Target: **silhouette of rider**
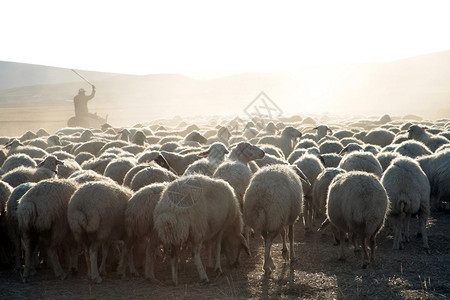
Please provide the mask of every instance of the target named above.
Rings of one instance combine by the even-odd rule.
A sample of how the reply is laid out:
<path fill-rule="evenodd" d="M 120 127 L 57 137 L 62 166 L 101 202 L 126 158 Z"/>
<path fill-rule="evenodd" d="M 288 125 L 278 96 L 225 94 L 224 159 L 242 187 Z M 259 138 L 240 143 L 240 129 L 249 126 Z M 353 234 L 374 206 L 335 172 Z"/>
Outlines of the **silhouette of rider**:
<path fill-rule="evenodd" d="M 91 115 L 88 111 L 87 103 L 93 98 L 94 98 L 96 91 L 96 89 L 94 85 L 92 85 L 92 91 L 90 95 L 88 97 L 85 93 L 85 90 L 82 88 L 79 89 L 78 93 L 74 98 L 75 116 L 78 117 L 92 117 L 96 118 L 96 115 L 92 114 Z"/>

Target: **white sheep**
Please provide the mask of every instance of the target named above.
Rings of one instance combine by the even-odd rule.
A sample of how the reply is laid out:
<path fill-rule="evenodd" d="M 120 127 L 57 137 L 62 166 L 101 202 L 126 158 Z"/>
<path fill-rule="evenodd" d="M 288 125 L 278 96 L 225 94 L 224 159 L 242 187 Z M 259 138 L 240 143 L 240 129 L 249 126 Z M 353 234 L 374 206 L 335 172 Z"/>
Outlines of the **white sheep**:
<path fill-rule="evenodd" d="M 321 156 L 322 160 L 322 162 L 325 167 L 330 167 L 337 168 L 342 158 L 339 154 L 333 153 L 328 153 L 326 154 L 321 154 L 319 158 L 319 160 Z"/>
<path fill-rule="evenodd" d="M 87 161 L 91 159 L 93 159 L 96 157 L 92 154 L 87 152 L 82 152 L 78 154 L 77 154 L 74 159 L 80 166 L 84 163 L 83 162 Z"/>
<path fill-rule="evenodd" d="M 12 192 L 6 204 L 6 211 L 8 234 L 12 242 L 14 247 L 15 265 L 15 270 L 20 270 L 22 265 L 21 260 L 22 255 L 21 240 L 19 226 L 17 215 L 17 210 L 19 202 L 22 196 L 32 187 L 37 184 L 35 183 L 28 182 L 18 185 Z M 35 271 L 33 269 L 32 275 Z"/>
<path fill-rule="evenodd" d="M 119 262 L 118 273 L 122 278 L 126 278 L 126 266 L 129 265 L 131 274 L 139 275 L 134 265 L 133 250 L 140 244 L 145 244 L 145 278 L 155 282 L 156 280 L 154 273 L 154 263 L 156 252 L 159 242 L 156 231 L 154 230 L 153 213 L 156 206 L 160 199 L 163 190 L 168 183 L 155 183 L 144 187 L 135 193 L 128 202 L 125 212 L 125 224 L 126 234 L 124 246 L 122 250 L 120 264 Z"/>
<path fill-rule="evenodd" d="M 450 143 L 450 141 L 446 138 L 442 136 L 436 135 L 426 132 L 425 128 L 422 127 L 418 125 L 413 125 L 409 127 L 408 132 L 408 138 L 411 139 L 417 140 L 422 142 L 433 152 L 434 152 L 442 145 Z"/>
<path fill-rule="evenodd" d="M 17 210 L 17 218 L 25 252 L 25 266 L 23 274 L 24 283 L 29 279 L 31 263 L 33 249 L 38 245 L 34 243 L 39 239 L 46 245 L 47 256 L 53 268 L 55 275 L 58 279 L 65 279 L 66 275 L 60 264 L 57 252 L 59 247 L 68 245 L 72 238 L 67 219 L 67 210 L 69 201 L 72 195 L 78 187 L 76 183 L 70 180 L 60 179 L 52 179 L 39 182 L 25 193 L 20 200 Z"/>
<path fill-rule="evenodd" d="M 369 152 L 352 152 L 345 155 L 342 159 L 338 167 L 343 169 L 347 171 L 363 171 L 374 174 L 380 178 L 383 172 L 383 170 L 379 162 L 373 154 Z"/>
<path fill-rule="evenodd" d="M 394 160 L 394 159 L 402 156 L 402 155 L 396 152 L 380 152 L 376 157 L 380 164 L 383 170 L 383 172 L 388 168 L 392 160 Z"/>
<path fill-rule="evenodd" d="M 259 139 L 258 144 L 269 144 L 277 147 L 283 151 L 285 158 L 287 158 L 292 151 L 295 144 L 297 138 L 301 138 L 302 134 L 299 130 L 291 126 L 287 126 L 287 127 L 283 129 L 280 136 L 266 136 Z"/>
<path fill-rule="evenodd" d="M 35 168 L 23 167 L 19 167 L 12 170 L 4 174 L 1 179 L 6 182 L 10 184 L 13 188 L 23 183 L 28 182 L 37 182 L 44 179 L 55 178 L 57 174 L 57 165 L 63 165 L 63 162 L 58 160 L 55 156 L 49 155 Z"/>
<path fill-rule="evenodd" d="M 100 246 L 103 248 L 102 263 L 99 270 L 103 274 L 106 270 L 106 263 L 107 245 L 114 241 L 123 239 L 125 230 L 124 225 L 124 216 L 127 203 L 133 194 L 129 189 L 103 181 L 87 183 L 81 186 L 73 195 L 69 203 L 67 217 L 70 228 L 76 241 L 84 247 L 86 262 L 88 269 L 88 277 L 96 283 L 102 283 L 97 264 L 97 257 Z"/>
<path fill-rule="evenodd" d="M 21 166 L 25 167 L 29 167 L 33 168 L 37 166 L 37 165 L 34 159 L 29 156 L 29 155 L 21 153 L 20 153 L 9 156 L 6 160 L 5 160 L 1 168 L 4 172 L 8 172 L 16 168 Z"/>
<path fill-rule="evenodd" d="M 5 182 L 0 180 L 0 264 L 4 264 L 9 262 L 9 257 L 6 255 L 8 251 L 7 249 L 11 242 L 8 240 L 8 233 L 6 211 L 7 202 L 13 190 L 13 188 L 9 184 Z"/>
<path fill-rule="evenodd" d="M 305 154 L 293 163 L 307 176 L 309 183 L 302 181 L 303 195 L 303 217 L 305 228 L 305 232 L 308 233 L 311 231 L 313 224 L 312 198 L 312 187 L 318 175 L 323 171 L 324 167 L 322 163 L 318 157 L 314 155 L 310 154 Z"/>
<path fill-rule="evenodd" d="M 92 140 L 87 142 L 81 143 L 73 148 L 71 152 L 71 153 L 75 155 L 75 156 L 81 153 L 87 152 L 95 156 L 97 156 L 97 155 L 102 148 L 106 145 L 105 141 L 96 140 Z"/>
<path fill-rule="evenodd" d="M 12 141 L 5 145 L 5 148 L 9 148 L 9 152 L 8 152 L 7 156 L 10 156 L 14 154 L 21 153 L 26 154 L 33 158 L 42 158 L 48 155 L 48 153 L 44 150 L 37 147 L 31 146 L 25 146 L 16 139 L 13 139 Z"/>
<path fill-rule="evenodd" d="M 315 139 L 316 141 L 320 141 L 322 138 L 326 137 L 326 136 L 329 131 L 331 135 L 333 135 L 333 131 L 326 125 L 320 125 L 316 127 L 313 129 L 317 130 L 317 135 Z"/>
<path fill-rule="evenodd" d="M 406 140 L 396 147 L 394 151 L 404 156 L 410 157 L 412 158 L 416 158 L 423 155 L 429 155 L 433 153 L 428 149 L 426 145 L 421 142 L 414 140 Z"/>
<path fill-rule="evenodd" d="M 161 151 L 160 153 L 170 166 L 175 171 L 177 175 L 182 175 L 185 171 L 189 165 L 198 160 L 201 158 L 196 154 L 191 154 L 181 155 L 177 153 L 168 152 L 164 151 Z"/>
<path fill-rule="evenodd" d="M 120 185 L 122 185 L 124 178 L 126 174 L 131 168 L 135 167 L 137 162 L 135 158 L 118 158 L 116 159 L 111 161 L 106 167 L 103 175 L 112 179 Z"/>
<path fill-rule="evenodd" d="M 323 154 L 334 153 L 339 154 L 342 150 L 344 148 L 342 144 L 338 141 L 324 141 L 326 142 L 322 142 L 319 146 L 320 153 Z"/>
<path fill-rule="evenodd" d="M 216 142 L 210 146 L 207 150 L 196 155 L 203 158 L 194 162 L 188 167 L 184 173 L 184 175 L 191 174 L 201 174 L 209 176 L 212 176 L 219 165 L 224 161 L 225 157 L 229 152 L 224 144 L 220 142 Z"/>
<path fill-rule="evenodd" d="M 294 235 L 293 226 L 301 211 L 303 198 L 302 186 L 300 178 L 294 170 L 290 166 L 276 165 L 261 168 L 252 178 L 244 196 L 244 207 L 243 214 L 245 224 L 254 229 L 255 233 L 261 234 L 264 240 L 265 247 L 264 264 L 264 270 L 266 274 L 270 274 L 275 268 L 270 252 L 271 247 L 274 239 L 280 233 L 283 240 L 283 248 L 282 253 L 284 258 L 288 261 L 290 255 L 291 262 L 295 261 L 294 240 Z M 289 232 L 290 252 L 288 254 L 286 244 L 286 234 L 287 228 Z"/>
<path fill-rule="evenodd" d="M 96 181 L 106 181 L 111 183 L 115 183 L 115 181 L 114 181 L 108 177 L 101 175 L 94 171 L 90 170 L 79 170 L 70 175 L 68 178 L 73 180 L 79 184 Z"/>
<path fill-rule="evenodd" d="M 402 249 L 401 242 L 402 238 L 409 243 L 409 226 L 411 215 L 418 213 L 419 217 L 420 231 L 423 241 L 423 247 L 429 250 L 428 240 L 426 230 L 426 224 L 430 211 L 430 185 L 427 177 L 418 164 L 414 159 L 407 157 L 400 157 L 393 160 L 382 176 L 381 182 L 386 190 L 389 200 L 389 212 L 388 217 L 394 229 L 394 234 L 393 249 Z"/>
<path fill-rule="evenodd" d="M 160 200 L 155 208 L 153 217 L 154 221 L 154 227 L 164 248 L 170 252 L 170 257 L 172 273 L 172 280 L 176 286 L 178 282 L 178 273 L 179 251 L 182 245 L 187 244 L 191 245 L 194 262 L 197 268 L 201 281 L 209 281 L 200 257 L 200 251 L 202 244 L 207 242 L 215 245 L 216 260 L 215 271 L 222 272 L 220 260 L 221 246 L 225 251 L 229 265 L 236 265 L 239 260 L 239 254 L 242 247 L 248 251 L 248 245 L 242 234 L 242 217 L 237 199 L 230 185 L 222 180 L 212 179 L 202 175 L 188 175 L 180 178 L 170 183 L 164 190 Z"/>
<path fill-rule="evenodd" d="M 77 171 L 78 171 L 82 170 L 81 166 L 73 159 L 65 159 L 61 161 L 63 162 L 63 164 L 58 166 L 58 178 L 67 178 Z"/>
<path fill-rule="evenodd" d="M 339 168 L 331 167 L 327 167 L 318 175 L 315 181 L 312 185 L 312 207 L 313 215 L 321 217 L 325 216 L 326 210 L 326 204 L 329 186 L 330 186 L 331 182 L 336 176 L 345 172 L 345 170 Z"/>
<path fill-rule="evenodd" d="M 450 198 L 450 150 L 448 149 L 436 153 L 432 155 L 423 156 L 418 158 L 418 161 L 422 169 L 425 173 L 430 183 L 431 188 L 430 195 L 430 204 L 432 210 L 438 210 L 438 209 L 442 202 L 446 201 L 448 202 Z"/>
<path fill-rule="evenodd" d="M 178 176 L 174 174 L 166 169 L 159 166 L 150 165 L 145 168 L 137 172 L 133 177 L 130 183 L 131 190 L 136 191 L 145 186 L 153 183 L 162 182 L 167 182 L 175 180 Z"/>
<path fill-rule="evenodd" d="M 351 171 L 351 172 L 339 174 L 333 180 L 329 188 L 327 199 L 327 219 L 320 228 L 324 228 L 330 222 L 336 227 L 339 232 L 340 251 L 338 257 L 340 259 L 344 259 L 344 239 L 345 233 L 352 234 L 355 244 L 356 251 L 356 241 L 360 242 L 364 253 L 363 268 L 366 268 L 370 261 L 373 262 L 375 257 L 376 236 L 383 225 L 387 211 L 388 205 L 388 199 L 386 191 L 376 176 L 367 172 Z M 370 258 L 366 247 L 367 243 L 371 250 Z"/>
<path fill-rule="evenodd" d="M 391 144 L 395 137 L 395 134 L 388 130 L 381 128 L 377 128 L 368 132 L 363 139 L 364 142 L 368 144 L 377 145 L 383 147 L 387 146 L 387 145 Z"/>

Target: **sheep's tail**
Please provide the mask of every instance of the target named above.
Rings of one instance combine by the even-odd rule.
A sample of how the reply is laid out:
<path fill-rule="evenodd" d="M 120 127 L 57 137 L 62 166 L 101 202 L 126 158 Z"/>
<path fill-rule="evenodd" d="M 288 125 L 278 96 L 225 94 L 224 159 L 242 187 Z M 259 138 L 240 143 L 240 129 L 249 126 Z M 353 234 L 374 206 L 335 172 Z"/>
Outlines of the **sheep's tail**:
<path fill-rule="evenodd" d="M 244 212 L 244 223 L 253 229 L 255 233 L 259 235 L 265 226 L 266 222 L 266 215 L 264 210 L 262 209 L 258 209 L 252 213 L 251 212 L 245 213 L 245 209 Z"/>
<path fill-rule="evenodd" d="M 154 216 L 154 227 L 161 241 L 165 245 L 174 245 L 179 246 L 188 240 L 189 234 L 190 225 L 187 219 L 183 216 L 176 215 L 172 213 L 167 212 Z"/>
<path fill-rule="evenodd" d="M 71 230 L 74 234 L 76 233 L 80 233 L 87 228 L 87 220 L 86 215 L 82 212 L 78 210 L 77 210 L 73 212 L 68 214 L 68 218 L 69 226 Z"/>
<path fill-rule="evenodd" d="M 34 222 L 37 216 L 35 203 L 31 202 L 22 202 L 19 207 L 17 215 L 18 219 L 19 227 L 21 230 L 25 230 L 30 228 Z"/>

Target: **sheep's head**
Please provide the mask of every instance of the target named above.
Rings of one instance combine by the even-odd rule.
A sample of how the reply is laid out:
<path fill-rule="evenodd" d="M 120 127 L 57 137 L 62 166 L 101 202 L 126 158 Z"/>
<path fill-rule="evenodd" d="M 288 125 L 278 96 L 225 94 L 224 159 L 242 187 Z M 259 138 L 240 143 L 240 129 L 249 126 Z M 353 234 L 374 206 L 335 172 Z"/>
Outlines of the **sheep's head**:
<path fill-rule="evenodd" d="M 319 140 L 326 136 L 328 131 L 331 133 L 329 134 L 333 134 L 332 130 L 327 126 L 325 125 L 320 125 L 316 127 L 313 129 L 317 130 L 318 141 Z"/>
<path fill-rule="evenodd" d="M 241 142 L 237 144 L 237 145 L 232 151 L 230 155 L 231 157 L 240 161 L 246 163 L 250 161 L 258 159 L 262 159 L 264 157 L 265 153 L 262 149 L 247 142 Z"/>
<path fill-rule="evenodd" d="M 43 161 L 37 165 L 37 168 L 45 168 L 50 170 L 57 174 L 57 166 L 60 165 L 64 165 L 64 163 L 56 158 L 56 156 L 50 155 L 43 160 Z"/>
<path fill-rule="evenodd" d="M 19 146 L 24 146 L 24 144 L 23 144 L 18 140 L 14 138 L 12 139 L 11 139 L 6 143 L 4 147 L 7 148 L 15 148 Z"/>
<path fill-rule="evenodd" d="M 339 153 L 339 155 L 343 155 L 347 153 L 350 153 L 354 151 L 363 151 L 363 149 L 359 144 L 355 143 L 349 143 L 347 146 L 342 149 Z"/>
<path fill-rule="evenodd" d="M 185 137 L 185 141 L 193 141 L 197 142 L 201 144 L 205 144 L 207 141 L 207 139 L 202 135 L 198 132 L 196 131 L 194 131 L 190 133 Z"/>
<path fill-rule="evenodd" d="M 144 146 L 146 140 L 146 136 L 145 135 L 142 131 L 138 130 L 134 135 L 132 139 L 132 143 L 135 143 L 133 144 Z"/>
<path fill-rule="evenodd" d="M 295 128 L 291 126 L 287 126 L 289 127 L 284 128 L 282 132 L 282 136 L 287 136 L 291 138 L 293 140 L 297 140 L 295 139 L 300 138 L 302 137 L 302 133 L 298 130 Z"/>
<path fill-rule="evenodd" d="M 408 138 L 411 139 L 417 139 L 421 137 L 421 136 L 425 134 L 425 128 L 421 127 L 417 125 L 413 125 L 409 127 L 408 132 Z"/>
<path fill-rule="evenodd" d="M 277 129 L 274 123 L 273 122 L 269 122 L 265 128 L 265 131 L 270 134 L 276 134 L 277 130 Z"/>
<path fill-rule="evenodd" d="M 230 267 L 235 267 L 239 266 L 240 253 L 243 248 L 250 257 L 250 250 L 247 242 L 243 235 L 239 232 L 238 234 L 232 233 L 234 234 L 225 234 L 222 243 L 222 248 L 225 253 L 226 258 L 228 263 Z"/>
<path fill-rule="evenodd" d="M 90 130 L 86 130 L 81 134 L 80 139 L 81 141 L 86 142 L 90 140 L 94 135 L 92 131 Z"/>
<path fill-rule="evenodd" d="M 60 146 L 62 145 L 61 141 L 59 137 L 60 136 L 54 135 L 47 137 L 47 143 L 52 146 L 56 146 L 54 145 Z"/>
<path fill-rule="evenodd" d="M 224 144 L 220 142 L 216 142 L 211 145 L 208 150 L 205 151 L 198 154 L 198 156 L 203 157 L 208 157 L 213 160 L 223 160 L 226 154 L 230 153 L 229 152 Z"/>

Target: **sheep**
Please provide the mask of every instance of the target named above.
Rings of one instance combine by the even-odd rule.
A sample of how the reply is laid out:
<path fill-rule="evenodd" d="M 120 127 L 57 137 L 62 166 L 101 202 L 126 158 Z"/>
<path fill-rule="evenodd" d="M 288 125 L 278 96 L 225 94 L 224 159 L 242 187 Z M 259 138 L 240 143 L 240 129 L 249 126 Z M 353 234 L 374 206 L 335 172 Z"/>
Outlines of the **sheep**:
<path fill-rule="evenodd" d="M 200 157 L 196 154 L 192 154 L 180 155 L 180 154 L 163 151 L 159 152 L 166 161 L 167 161 L 171 168 L 175 171 L 177 175 L 182 175 L 190 164 L 200 159 Z"/>
<path fill-rule="evenodd" d="M 63 164 L 58 166 L 58 178 L 67 178 L 77 171 L 82 170 L 81 166 L 74 160 L 72 159 L 65 159 L 61 161 L 63 162 Z"/>
<path fill-rule="evenodd" d="M 434 153 L 436 149 L 437 149 L 444 144 L 450 143 L 450 141 L 444 137 L 443 136 L 433 135 L 425 131 L 425 128 L 421 127 L 418 125 L 413 125 L 409 127 L 408 132 L 408 138 L 411 139 L 417 140 L 422 142 Z"/>
<path fill-rule="evenodd" d="M 48 258 L 53 268 L 56 277 L 62 280 L 67 277 L 59 262 L 57 251 L 58 247 L 63 246 L 71 241 L 71 236 L 67 220 L 67 209 L 70 198 L 77 188 L 77 184 L 71 180 L 59 179 L 51 179 L 42 181 L 33 186 L 23 195 L 18 204 L 17 213 L 18 222 L 25 251 L 25 266 L 23 274 L 23 281 L 26 283 L 30 275 L 30 271 L 32 254 L 33 249 L 37 246 L 36 242 L 39 240 L 45 244 Z"/>
<path fill-rule="evenodd" d="M 337 168 L 342 158 L 339 154 L 333 153 L 329 153 L 325 154 L 321 154 L 320 157 L 321 157 L 323 161 L 323 165 L 326 167 L 332 167 Z"/>
<path fill-rule="evenodd" d="M 78 155 L 78 154 L 86 152 L 96 156 L 99 152 L 106 144 L 106 141 L 92 140 L 91 141 L 85 142 L 80 144 L 76 147 L 70 152 L 76 156 Z"/>
<path fill-rule="evenodd" d="M 259 168 L 270 165 L 277 164 L 287 165 L 288 163 L 285 159 L 274 156 L 266 153 L 262 159 L 259 159 L 255 161 Z"/>
<path fill-rule="evenodd" d="M 126 174 L 131 168 L 135 167 L 137 162 L 136 159 L 132 158 L 133 159 L 127 158 L 118 158 L 116 159 L 111 161 L 106 167 L 103 175 L 112 179 L 118 183 L 120 185 L 122 185 L 124 178 Z"/>
<path fill-rule="evenodd" d="M 292 151 L 293 150 L 293 146 L 297 138 L 301 138 L 302 134 L 300 131 L 291 126 L 287 126 L 289 127 L 284 128 L 282 132 L 281 131 L 281 136 L 266 136 L 261 138 L 258 142 L 258 144 L 268 144 L 273 145 L 277 147 L 282 150 L 285 158 L 287 158 Z"/>
<path fill-rule="evenodd" d="M 60 151 L 56 151 L 51 154 L 55 156 L 58 158 L 58 159 L 62 161 L 62 160 L 69 159 L 75 159 L 75 156 L 66 152 L 59 150 Z"/>
<path fill-rule="evenodd" d="M 377 145 L 383 147 L 384 147 L 392 143 L 393 139 L 394 141 L 395 134 L 388 130 L 381 128 L 377 128 L 368 132 L 364 138 L 363 139 L 364 142 L 368 144 Z"/>
<path fill-rule="evenodd" d="M 229 152 L 224 144 L 220 142 L 216 142 L 210 146 L 208 150 L 204 151 L 196 155 L 202 157 L 208 156 L 196 161 L 189 166 L 183 174 L 201 174 L 205 175 L 212 176 L 219 165 L 224 161 L 225 157 Z"/>
<path fill-rule="evenodd" d="M 216 260 L 215 271 L 222 272 L 220 260 L 221 247 L 223 247 L 230 267 L 238 264 L 240 251 L 242 247 L 249 253 L 247 242 L 242 234 L 242 217 L 237 199 L 230 185 L 222 180 L 212 179 L 203 175 L 188 175 L 180 178 L 168 184 L 162 193 L 160 201 L 156 206 L 153 213 L 154 227 L 162 244 L 166 250 L 170 250 L 170 256 L 173 284 L 178 285 L 178 271 L 179 251 L 182 245 L 187 244 L 191 245 L 194 262 L 197 268 L 201 281 L 209 282 L 200 257 L 200 250 L 203 243 L 207 242 L 215 245 Z"/>
<path fill-rule="evenodd" d="M 176 175 L 166 169 L 159 166 L 148 166 L 136 173 L 131 181 L 130 186 L 131 190 L 136 191 L 145 186 L 152 183 L 161 182 L 166 182 L 175 180 L 178 176 Z"/>
<path fill-rule="evenodd" d="M 426 222 L 430 212 L 430 186 L 427 177 L 418 164 L 414 159 L 407 157 L 400 157 L 393 160 L 382 176 L 381 182 L 386 190 L 389 200 L 389 209 L 388 218 L 393 226 L 394 234 L 393 249 L 402 249 L 401 240 L 402 234 L 405 241 L 409 242 L 409 226 L 411 215 L 418 213 L 419 217 L 420 231 L 423 241 L 423 247 L 429 250 L 428 240 L 426 230 Z"/>
<path fill-rule="evenodd" d="M 371 154 L 376 155 L 381 151 L 381 147 L 376 145 L 366 144 L 365 146 L 364 144 L 363 151 L 373 153 Z"/>
<path fill-rule="evenodd" d="M 270 252 L 271 247 L 274 239 L 280 233 L 283 240 L 283 248 L 282 253 L 285 260 L 290 259 L 292 263 L 295 259 L 294 242 L 294 233 L 293 228 L 295 221 L 300 214 L 302 206 L 303 198 L 301 179 L 291 167 L 280 165 L 273 165 L 262 168 L 253 176 L 245 193 L 244 198 L 244 208 L 243 212 L 244 222 L 249 227 L 254 229 L 255 233 L 261 234 L 264 240 L 265 247 L 264 264 L 263 268 L 266 274 L 270 275 L 275 268 Z M 289 230 L 290 253 L 287 252 L 286 241 L 286 231 L 288 226 Z"/>
<path fill-rule="evenodd" d="M 319 230 L 325 228 L 330 222 L 336 227 L 339 232 L 340 251 L 338 257 L 340 260 L 344 259 L 344 237 L 345 233 L 352 234 L 355 245 L 355 250 L 357 250 L 356 241 L 360 242 L 364 253 L 363 268 L 367 268 L 369 261 L 373 262 L 375 257 L 376 235 L 382 227 L 387 213 L 388 203 L 388 199 L 386 191 L 383 186 L 375 175 L 366 172 L 356 171 L 350 171 L 350 172 L 339 174 L 333 179 L 329 187 L 327 198 L 327 218 L 324 222 Z M 371 251 L 370 258 L 366 247 L 367 241 Z"/>
<path fill-rule="evenodd" d="M 379 177 L 381 177 L 383 170 L 379 162 L 373 154 L 369 152 L 352 152 L 345 155 L 342 159 L 338 167 L 343 169 L 347 171 L 363 171 L 374 174 Z"/>
<path fill-rule="evenodd" d="M 417 159 L 422 169 L 425 173 L 429 181 L 431 187 L 430 196 L 430 203 L 432 211 L 438 210 L 438 209 L 442 202 L 450 202 L 450 185 L 448 184 L 450 181 L 450 150 L 443 150 L 432 155 L 422 156 Z"/>
<path fill-rule="evenodd" d="M 380 152 L 376 157 L 380 164 L 383 170 L 383 172 L 388 168 L 392 160 L 393 160 L 398 157 L 401 157 L 402 155 L 396 152 Z"/>
<path fill-rule="evenodd" d="M 20 185 L 14 188 L 6 204 L 6 213 L 8 233 L 9 237 L 12 242 L 14 247 L 15 265 L 15 270 L 20 270 L 22 266 L 21 261 L 21 240 L 18 221 L 17 212 L 18 205 L 21 198 L 29 189 L 36 185 L 36 183 L 27 182 Z"/>
<path fill-rule="evenodd" d="M 92 154 L 87 152 L 82 152 L 75 156 L 74 160 L 81 166 L 83 163 L 84 162 L 94 158 L 96 157 Z"/>
<path fill-rule="evenodd" d="M 313 140 L 312 139 L 308 139 L 302 138 L 302 140 L 301 140 L 295 145 L 295 149 L 307 149 L 313 147 L 319 147 L 317 143 Z"/>
<path fill-rule="evenodd" d="M 130 272 L 136 276 L 138 273 L 134 266 L 133 255 L 133 249 L 140 242 L 145 242 L 146 246 L 145 267 L 145 278 L 149 279 L 153 282 L 156 281 L 154 273 L 154 261 L 156 253 L 156 249 L 159 244 L 158 237 L 154 229 L 153 214 L 155 208 L 160 199 L 163 190 L 168 183 L 155 183 L 144 187 L 138 191 L 130 198 L 125 211 L 125 224 L 126 234 L 125 243 L 121 254 L 121 258 L 118 269 L 118 274 L 123 278 L 127 277 L 125 269 L 127 264 L 127 260 L 129 260 Z"/>
<path fill-rule="evenodd" d="M 332 136 L 333 134 L 333 132 L 328 126 L 324 125 L 320 125 L 312 129 L 317 130 L 317 136 L 315 138 L 316 141 L 320 141 L 323 138 L 327 136 L 328 130 Z"/>
<path fill-rule="evenodd" d="M 395 148 L 395 152 L 407 157 L 416 158 L 423 155 L 429 155 L 433 153 L 421 142 L 414 140 L 408 140 L 403 142 Z"/>
<path fill-rule="evenodd" d="M 347 130 L 338 130 L 333 133 L 333 137 L 334 136 L 340 140 L 344 139 L 345 138 L 349 138 L 353 136 L 354 134 L 354 132 Z"/>
<path fill-rule="evenodd" d="M 353 152 L 358 151 L 363 151 L 363 147 L 359 144 L 355 143 L 349 143 L 341 150 L 339 154 L 342 155 L 344 154 Z"/>
<path fill-rule="evenodd" d="M 20 167 L 16 168 L 6 173 L 2 176 L 2 180 L 8 183 L 14 188 L 22 183 L 29 182 L 37 182 L 44 179 L 54 178 L 57 174 L 57 165 L 63 165 L 63 162 L 58 160 L 54 155 L 48 155 L 36 168 Z"/>
<path fill-rule="evenodd" d="M 133 136 L 131 140 L 132 143 L 138 145 L 143 146 L 145 145 L 146 137 L 146 136 L 143 131 L 139 130 L 133 135 Z"/>
<path fill-rule="evenodd" d="M 6 209 L 6 205 L 9 198 L 13 190 L 13 189 L 9 184 L 5 182 L 0 180 L 0 262 L 3 264 L 9 261 L 9 258 L 7 254 L 8 251 L 9 241 L 7 238 L 7 226 Z"/>
<path fill-rule="evenodd" d="M 319 145 L 319 149 L 321 154 L 335 153 L 338 154 L 341 152 L 344 147 L 343 146 L 339 141 L 325 141 Z"/>
<path fill-rule="evenodd" d="M 345 172 L 345 170 L 339 168 L 331 167 L 327 167 L 318 175 L 315 181 L 312 185 L 312 210 L 314 215 L 320 217 L 325 216 L 326 208 L 326 204 L 329 186 L 330 186 L 331 182 L 337 175 Z"/>
<path fill-rule="evenodd" d="M 106 181 L 112 183 L 116 183 L 111 178 L 101 175 L 94 171 L 90 170 L 79 170 L 81 171 L 77 171 L 70 175 L 68 179 L 72 179 L 80 185 L 84 183 L 96 181 Z"/>
<path fill-rule="evenodd" d="M 206 144 L 210 145 L 214 143 L 219 142 L 223 143 L 226 147 L 228 147 L 230 138 L 232 137 L 232 135 L 227 127 L 225 127 L 221 126 L 219 130 L 217 131 L 217 135 L 213 137 L 209 137 L 207 140 Z"/>
<path fill-rule="evenodd" d="M 121 186 L 103 181 L 85 183 L 75 191 L 69 203 L 67 213 L 67 217 L 70 228 L 76 241 L 84 247 L 86 262 L 88 269 L 88 276 L 94 283 L 102 283 L 97 264 L 97 258 L 99 247 L 103 247 L 102 263 L 99 270 L 103 274 L 106 270 L 105 261 L 106 263 L 107 245 L 113 241 L 123 239 L 125 229 L 124 226 L 124 215 L 127 204 L 132 195 L 130 190 Z"/>
<path fill-rule="evenodd" d="M 26 154 L 19 153 L 10 156 L 6 159 L 1 167 L 3 171 L 8 172 L 20 166 L 33 168 L 37 166 L 36 162 L 30 156 Z"/>
<path fill-rule="evenodd" d="M 310 154 L 306 154 L 293 163 L 306 175 L 308 179 L 310 184 L 302 181 L 303 198 L 304 196 L 303 205 L 303 216 L 305 228 L 305 233 L 309 233 L 311 231 L 313 224 L 313 219 L 312 196 L 312 187 L 318 175 L 322 172 L 324 168 L 319 158 L 314 155 Z"/>
<path fill-rule="evenodd" d="M 360 140 L 356 138 L 352 137 L 347 137 L 349 138 L 344 138 L 340 140 L 341 144 L 345 147 L 349 144 L 352 143 L 360 145 L 361 145 L 365 144 Z"/>
<path fill-rule="evenodd" d="M 112 160 L 117 159 L 117 155 L 112 155 L 108 156 L 101 156 L 97 158 L 91 159 L 82 163 L 81 168 L 85 170 L 92 170 L 96 172 L 101 175 L 103 175 L 105 170 L 107 166 Z"/>
<path fill-rule="evenodd" d="M 25 146 L 16 139 L 13 139 L 12 141 L 5 145 L 5 148 L 9 148 L 9 152 L 8 152 L 7 156 L 10 156 L 17 153 L 21 153 L 26 154 L 33 158 L 42 158 L 48 155 L 48 153 L 44 150 L 37 147 L 31 146 Z"/>
<path fill-rule="evenodd" d="M 121 140 L 116 140 L 118 141 L 114 141 L 108 142 L 100 149 L 96 155 L 99 156 L 100 156 L 106 151 L 111 148 L 120 148 L 131 145 L 129 143 Z"/>

